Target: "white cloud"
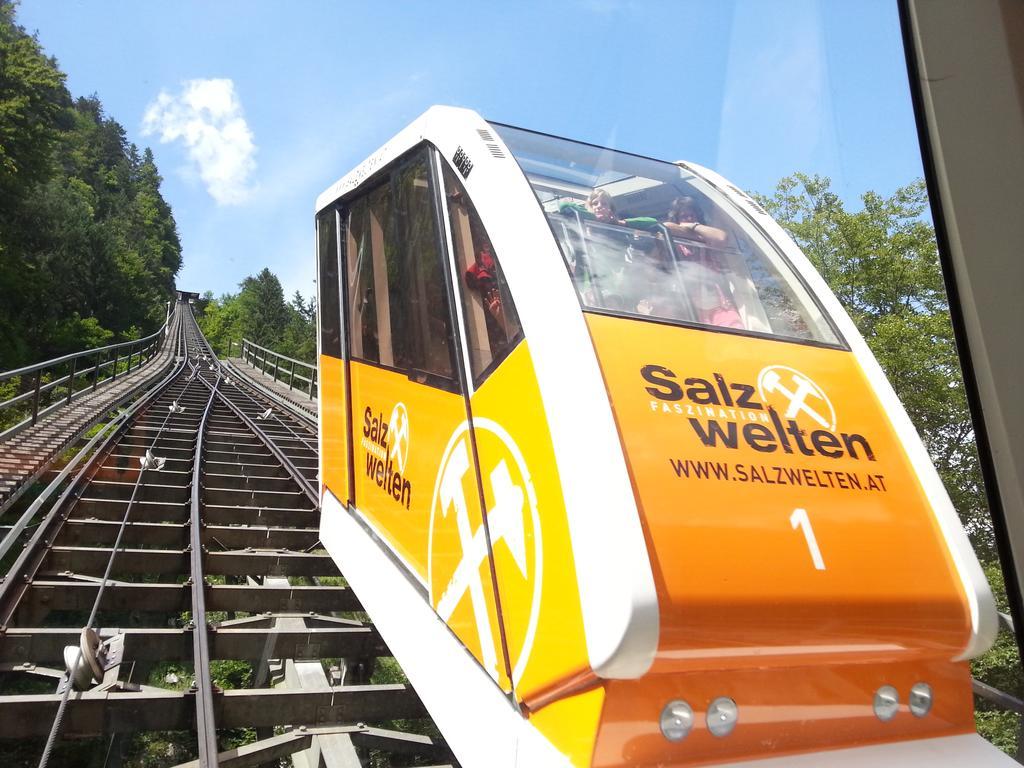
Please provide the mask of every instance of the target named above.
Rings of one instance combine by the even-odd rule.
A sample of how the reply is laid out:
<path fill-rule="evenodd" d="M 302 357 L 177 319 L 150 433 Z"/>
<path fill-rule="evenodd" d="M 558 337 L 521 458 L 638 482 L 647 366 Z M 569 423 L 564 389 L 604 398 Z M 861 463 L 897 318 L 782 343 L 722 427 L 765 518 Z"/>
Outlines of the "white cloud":
<path fill-rule="evenodd" d="M 246 121 L 232 79 L 197 79 L 185 81 L 179 94 L 172 95 L 163 90 L 147 108 L 143 120 L 143 134 L 148 135 L 158 134 L 161 143 L 180 141 L 185 145 L 191 160 L 211 196 L 221 205 L 245 203 L 254 189 L 249 180 L 256 167 L 254 156 L 257 150 L 253 134 Z"/>

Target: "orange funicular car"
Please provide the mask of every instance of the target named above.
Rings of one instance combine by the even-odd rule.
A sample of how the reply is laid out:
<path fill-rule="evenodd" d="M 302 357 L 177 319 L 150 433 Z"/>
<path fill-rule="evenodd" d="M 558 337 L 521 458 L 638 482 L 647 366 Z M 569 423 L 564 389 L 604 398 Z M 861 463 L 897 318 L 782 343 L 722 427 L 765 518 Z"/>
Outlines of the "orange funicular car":
<path fill-rule="evenodd" d="M 464 766 L 915 765 L 1005 765 L 1008 759 L 975 735 L 968 659 L 986 650 L 997 631 L 993 599 L 958 518 L 903 408 L 847 314 L 793 242 L 753 200 L 713 172 L 685 162 L 669 163 L 486 122 L 470 110 L 433 107 L 323 194 L 317 200 L 322 538 Z"/>

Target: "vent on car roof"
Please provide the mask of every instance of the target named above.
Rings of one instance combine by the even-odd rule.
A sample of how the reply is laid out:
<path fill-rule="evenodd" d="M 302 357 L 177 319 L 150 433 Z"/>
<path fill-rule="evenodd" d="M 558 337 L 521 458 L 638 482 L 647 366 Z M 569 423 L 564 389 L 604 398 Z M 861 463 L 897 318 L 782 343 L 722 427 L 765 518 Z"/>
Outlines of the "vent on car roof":
<path fill-rule="evenodd" d="M 493 134 L 489 131 L 485 129 L 477 129 L 477 133 L 483 140 L 490 153 L 493 157 L 501 159 L 505 158 L 505 154 L 500 147 L 495 141 Z"/>
<path fill-rule="evenodd" d="M 761 205 L 751 196 L 736 187 L 732 185 L 728 185 L 728 188 L 736 195 L 745 201 L 757 212 L 763 215 L 768 215 Z"/>

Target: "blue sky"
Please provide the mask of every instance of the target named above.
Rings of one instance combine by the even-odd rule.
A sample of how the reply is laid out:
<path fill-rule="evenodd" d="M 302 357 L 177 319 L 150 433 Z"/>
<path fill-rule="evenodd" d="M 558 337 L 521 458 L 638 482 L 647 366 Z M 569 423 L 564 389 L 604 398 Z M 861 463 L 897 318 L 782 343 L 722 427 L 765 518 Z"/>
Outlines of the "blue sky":
<path fill-rule="evenodd" d="M 696 0 L 563 0 L 559 2 L 305 2 L 23 0 L 17 18 L 60 63 L 74 96 L 95 93 L 136 144 L 153 148 L 181 234 L 185 262 L 177 284 L 187 290 L 234 292 L 242 279 L 266 266 L 280 276 L 287 293 L 313 294 L 313 204 L 319 193 L 433 103 L 466 106 L 494 120 L 667 159 L 688 159 L 712 168 L 749 191 L 770 192 L 780 178 L 795 171 L 829 175 L 841 196 L 853 205 L 868 188 L 887 194 L 922 174 L 895 5 L 891 0 Z"/>

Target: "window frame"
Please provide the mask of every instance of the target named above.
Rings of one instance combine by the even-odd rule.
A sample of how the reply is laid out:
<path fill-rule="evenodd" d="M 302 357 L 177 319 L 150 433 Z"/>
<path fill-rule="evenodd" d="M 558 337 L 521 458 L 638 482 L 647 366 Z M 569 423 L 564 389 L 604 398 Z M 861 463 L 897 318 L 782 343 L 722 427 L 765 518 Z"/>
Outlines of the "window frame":
<path fill-rule="evenodd" d="M 464 394 L 461 354 L 459 350 L 461 336 L 452 304 L 455 298 L 452 293 L 448 256 L 439 216 L 433 155 L 437 151 L 430 143 L 424 141 L 415 145 L 364 180 L 358 186 L 330 204 L 338 211 L 343 223 L 339 227 L 339 233 L 344 229 L 346 237 L 341 249 L 345 277 L 344 282 L 345 301 L 343 323 L 345 348 L 349 355 L 346 359 L 404 375 L 411 381 L 455 394 Z M 448 306 L 449 341 L 448 345 L 452 372 L 450 377 L 410 365 L 405 366 L 383 363 L 379 359 L 375 360 L 354 353 L 351 339 L 354 329 L 350 314 L 353 308 L 349 287 L 348 219 L 355 201 L 364 199 L 369 207 L 369 197 L 383 187 L 389 188 L 388 226 L 398 228 L 397 209 L 393 192 L 396 174 L 421 158 L 427 171 L 427 200 L 431 207 L 437 256 L 441 264 L 441 279 Z M 413 257 L 403 240 L 399 239 L 399 262 L 403 270 L 409 271 Z M 406 308 L 411 307 L 411 280 L 404 280 L 400 286 L 400 299 Z M 410 337 L 410 350 L 418 349 Z M 407 324 L 413 315 L 408 314 L 402 324 Z M 387 287 L 390 292 L 390 280 Z"/>
<path fill-rule="evenodd" d="M 689 173 L 696 176 L 719 196 L 721 207 L 728 206 L 728 212 L 738 217 L 759 236 L 805 292 L 836 339 L 835 343 L 789 336 L 761 331 L 717 326 L 679 319 L 657 317 L 624 310 L 612 310 L 586 305 L 560 245 L 547 211 L 538 196 L 533 182 L 510 146 L 509 153 L 533 194 L 533 199 L 551 234 L 553 242 L 571 282 L 582 312 L 611 317 L 712 332 L 843 351 L 851 351 L 851 347 L 839 328 L 803 275 L 769 234 L 747 211 L 732 200 L 729 193 L 711 180 L 697 174 L 683 165 L 636 153 L 522 128 L 500 122 L 488 121 L 505 143 L 509 144 L 506 130 L 581 146 L 660 164 L 675 166 L 680 173 Z"/>
<path fill-rule="evenodd" d="M 338 205 L 334 203 L 319 212 L 315 218 L 317 267 L 317 347 L 319 355 L 325 355 L 342 360 L 346 359 L 347 341 L 342 279 L 343 241 L 341 236 L 342 222 Z M 323 269 L 324 263 L 321 250 L 323 245 L 321 222 L 333 216 L 334 234 L 334 265 L 336 269 L 336 291 L 334 299 L 337 340 L 337 355 L 324 350 L 324 333 L 323 322 L 325 303 L 323 299 L 325 286 Z"/>
<path fill-rule="evenodd" d="M 462 188 L 467 203 L 490 241 L 490 236 L 458 170 L 436 148 L 437 166 L 435 173 L 438 177 L 437 184 L 438 206 L 443 221 L 453 302 L 453 306 L 457 311 L 458 328 L 461 334 L 461 346 L 467 378 L 473 390 L 479 389 L 495 370 L 505 361 L 526 337 L 516 309 L 517 332 L 510 337 L 507 347 L 498 355 L 493 355 L 489 363 L 478 372 L 474 371 L 472 352 L 469 348 L 469 323 L 465 315 L 464 290 L 454 233 L 454 225 L 450 213 L 444 175 L 444 171 L 448 171 Z M 514 310 L 515 301 L 506 280 L 506 289 Z M 499 255 L 495 252 L 494 259 L 501 270 Z"/>

